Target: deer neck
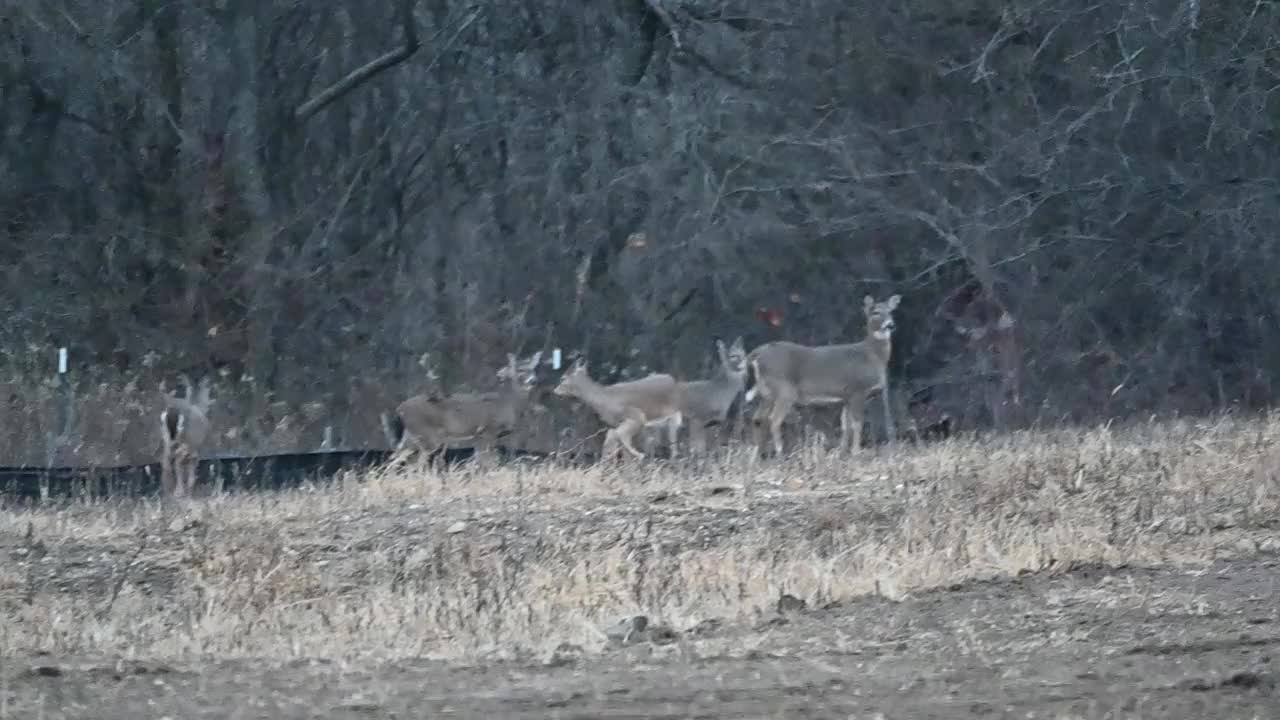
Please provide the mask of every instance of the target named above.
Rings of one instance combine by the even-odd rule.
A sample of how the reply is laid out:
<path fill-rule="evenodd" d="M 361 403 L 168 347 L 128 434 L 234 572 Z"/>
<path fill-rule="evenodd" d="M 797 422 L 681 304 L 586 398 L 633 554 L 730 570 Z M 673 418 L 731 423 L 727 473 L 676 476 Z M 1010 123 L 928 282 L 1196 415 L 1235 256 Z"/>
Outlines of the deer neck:
<path fill-rule="evenodd" d="M 882 365 L 887 366 L 891 356 L 892 348 L 892 342 L 891 335 L 880 335 L 878 329 L 868 333 L 868 337 L 865 340 L 865 345 L 871 352 L 881 363 Z"/>
<path fill-rule="evenodd" d="M 588 404 L 596 404 L 605 399 L 607 395 L 603 386 L 587 376 L 575 382 L 571 387 L 574 395 Z"/>
<path fill-rule="evenodd" d="M 736 387 L 745 384 L 746 372 L 735 373 L 730 368 L 722 366 L 717 378 L 721 385 L 729 387 Z"/>

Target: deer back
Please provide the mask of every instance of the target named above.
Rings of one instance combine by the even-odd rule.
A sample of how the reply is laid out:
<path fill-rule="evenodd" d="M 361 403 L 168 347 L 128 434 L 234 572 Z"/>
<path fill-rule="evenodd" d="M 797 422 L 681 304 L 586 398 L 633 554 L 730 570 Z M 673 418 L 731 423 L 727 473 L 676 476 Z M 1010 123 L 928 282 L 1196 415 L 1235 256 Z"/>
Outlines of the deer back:
<path fill-rule="evenodd" d="M 737 396 L 745 388 L 745 374 L 733 375 L 722 369 L 716 376 L 710 379 L 690 381 L 681 383 L 680 391 L 682 411 L 692 417 L 703 419 L 720 419 L 725 415 Z"/>
<path fill-rule="evenodd" d="M 771 385 L 787 385 L 795 389 L 799 400 L 812 399 L 843 399 L 859 392 L 868 392 L 882 385 L 887 358 L 883 358 L 865 341 L 848 344 L 820 346 L 808 346 L 782 341 L 761 347 L 754 360 L 759 383 Z"/>
<path fill-rule="evenodd" d="M 648 421 L 654 421 L 669 417 L 679 411 L 680 390 L 677 381 L 669 374 L 653 374 L 639 379 L 602 386 L 583 373 L 574 379 L 570 387 L 571 394 L 590 406 L 608 424 L 615 425 L 637 410 Z"/>
<path fill-rule="evenodd" d="M 643 378 L 618 383 L 605 387 L 605 390 L 629 407 L 640 409 L 647 419 L 657 419 L 671 415 L 678 410 L 680 396 L 679 385 L 673 376 L 666 374 L 652 374 Z"/>

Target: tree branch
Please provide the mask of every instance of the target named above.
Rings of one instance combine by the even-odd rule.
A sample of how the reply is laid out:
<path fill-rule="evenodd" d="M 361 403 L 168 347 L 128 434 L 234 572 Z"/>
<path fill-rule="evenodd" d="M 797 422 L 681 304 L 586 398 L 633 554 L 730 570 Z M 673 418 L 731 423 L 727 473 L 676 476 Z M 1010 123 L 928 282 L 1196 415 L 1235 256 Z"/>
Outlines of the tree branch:
<path fill-rule="evenodd" d="M 400 11 L 403 36 L 403 45 L 380 56 L 353 71 L 295 109 L 293 118 L 299 123 L 304 122 L 344 95 L 354 90 L 378 74 L 410 58 L 419 49 L 420 44 L 413 15 L 416 0 L 401 0 Z"/>
<path fill-rule="evenodd" d="M 645 0 L 645 4 L 654 14 L 667 28 L 671 37 L 674 46 L 677 50 L 682 48 L 681 36 L 672 16 L 662 5 L 660 0 Z"/>

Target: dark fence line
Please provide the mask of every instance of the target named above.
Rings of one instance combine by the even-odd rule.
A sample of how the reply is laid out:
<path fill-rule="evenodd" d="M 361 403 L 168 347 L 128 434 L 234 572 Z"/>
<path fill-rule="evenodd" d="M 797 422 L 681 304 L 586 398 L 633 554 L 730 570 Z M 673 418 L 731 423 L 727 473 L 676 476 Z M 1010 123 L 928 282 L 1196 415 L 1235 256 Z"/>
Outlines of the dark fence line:
<path fill-rule="evenodd" d="M 387 463 L 393 454 L 388 450 L 328 450 L 304 453 L 286 453 L 255 456 L 210 458 L 201 460 L 197 472 L 196 487 L 221 491 L 257 491 L 286 489 L 308 483 L 323 483 L 346 471 L 359 473 Z M 158 495 L 160 491 L 160 466 L 158 462 L 140 465 L 105 467 L 0 467 L 0 505 L 27 504 L 49 500 L 99 499 Z M 551 458 L 548 454 L 498 446 L 495 453 L 500 463 L 514 460 L 543 461 Z M 442 454 L 445 466 L 453 466 L 472 459 L 476 452 L 475 448 L 449 448 Z"/>

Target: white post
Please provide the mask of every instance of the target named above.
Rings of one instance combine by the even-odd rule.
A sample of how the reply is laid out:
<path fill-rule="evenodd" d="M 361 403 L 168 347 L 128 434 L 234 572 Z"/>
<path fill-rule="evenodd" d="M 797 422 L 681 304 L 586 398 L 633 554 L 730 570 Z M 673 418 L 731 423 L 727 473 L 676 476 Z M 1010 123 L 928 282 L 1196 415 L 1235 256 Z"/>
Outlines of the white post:
<path fill-rule="evenodd" d="M 68 368 L 68 350 L 67 346 L 60 346 L 57 353 L 57 386 L 61 401 L 58 406 L 55 428 L 48 433 L 47 454 L 47 466 L 52 468 L 57 459 L 61 448 L 67 444 L 71 433 L 72 417 L 72 401 L 70 384 L 67 378 Z"/>
<path fill-rule="evenodd" d="M 561 369 L 562 357 L 561 349 L 557 347 L 552 352 L 552 369 L 557 370 Z"/>

